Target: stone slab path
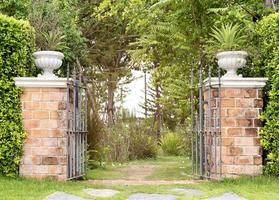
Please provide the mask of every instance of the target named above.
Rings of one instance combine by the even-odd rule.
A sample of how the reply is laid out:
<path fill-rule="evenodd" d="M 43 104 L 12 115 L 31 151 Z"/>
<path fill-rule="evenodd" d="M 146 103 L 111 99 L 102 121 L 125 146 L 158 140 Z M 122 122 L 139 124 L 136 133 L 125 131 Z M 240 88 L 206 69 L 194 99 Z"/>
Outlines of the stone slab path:
<path fill-rule="evenodd" d="M 56 192 L 46 197 L 44 200 L 88 200 L 77 196 L 68 194 L 63 192 Z"/>
<path fill-rule="evenodd" d="M 170 194 L 153 194 L 139 193 L 135 193 L 131 195 L 125 200 L 174 200 L 178 199 L 179 196 L 174 195 Z M 91 195 L 98 197 L 112 197 L 120 192 L 115 190 L 105 189 L 84 189 L 83 191 L 88 194 Z M 44 200 L 89 200 L 77 196 L 68 194 L 63 192 L 56 192 L 46 197 Z M 236 194 L 229 192 L 227 193 L 223 193 L 222 195 L 204 199 L 201 200 L 247 200 L 246 198 L 239 196 Z M 180 193 L 184 193 L 187 196 L 200 195 L 205 193 L 203 191 L 187 188 L 174 188 L 169 191 Z"/>
<path fill-rule="evenodd" d="M 176 188 L 169 190 L 173 192 L 183 193 L 187 195 L 200 195 L 205 193 L 201 191 L 200 190 L 184 188 Z"/>
<path fill-rule="evenodd" d="M 88 194 L 93 196 L 100 197 L 110 197 L 115 195 L 119 193 L 119 191 L 108 189 L 84 189 L 83 191 Z"/>
<path fill-rule="evenodd" d="M 174 200 L 178 198 L 179 197 L 174 195 L 154 194 L 149 194 L 141 193 L 137 193 L 132 195 L 126 200 Z"/>
<path fill-rule="evenodd" d="M 248 199 L 239 196 L 233 193 L 225 193 L 221 195 L 221 196 L 204 199 L 207 200 L 246 200 Z"/>

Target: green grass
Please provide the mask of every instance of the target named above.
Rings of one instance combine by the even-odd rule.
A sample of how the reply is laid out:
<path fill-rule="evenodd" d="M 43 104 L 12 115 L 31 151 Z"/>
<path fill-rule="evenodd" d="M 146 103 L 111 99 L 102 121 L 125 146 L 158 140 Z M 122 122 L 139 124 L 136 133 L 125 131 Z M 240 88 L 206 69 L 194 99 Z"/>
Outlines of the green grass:
<path fill-rule="evenodd" d="M 137 160 L 122 164 L 109 164 L 104 168 L 98 168 L 93 170 L 89 170 L 88 175 L 87 173 L 87 178 L 92 179 L 126 179 L 128 176 L 124 170 L 132 166 L 148 166 L 150 165 L 155 166 L 154 171 L 150 176 L 146 177 L 147 180 L 186 180 L 193 177 L 190 176 L 191 172 L 191 162 L 188 158 L 182 157 L 175 157 L 169 156 L 167 157 L 158 157 L 157 159 Z"/>
<path fill-rule="evenodd" d="M 65 182 L 44 181 L 26 180 L 20 178 L 16 179 L 0 177 L 0 200 L 39 200 L 56 191 L 61 191 L 80 196 L 88 199 L 105 200 L 125 200 L 130 194 L 138 192 L 153 193 L 171 193 L 169 190 L 175 187 L 183 187 L 200 189 L 206 194 L 195 197 L 188 196 L 181 194 L 173 193 L 179 196 L 178 200 L 195 200 L 210 197 L 214 195 L 219 195 L 225 192 L 234 192 L 248 199 L 255 200 L 279 200 L 279 178 L 260 177 L 252 178 L 248 177 L 244 177 L 240 179 L 232 180 L 228 179 L 220 182 L 208 182 L 196 185 L 189 185 L 151 186 L 125 186 L 121 185 L 115 186 L 101 186 L 92 185 L 79 182 Z M 82 192 L 83 188 L 107 188 L 116 189 L 120 191 L 119 195 L 109 198 L 100 198 L 92 197 Z"/>

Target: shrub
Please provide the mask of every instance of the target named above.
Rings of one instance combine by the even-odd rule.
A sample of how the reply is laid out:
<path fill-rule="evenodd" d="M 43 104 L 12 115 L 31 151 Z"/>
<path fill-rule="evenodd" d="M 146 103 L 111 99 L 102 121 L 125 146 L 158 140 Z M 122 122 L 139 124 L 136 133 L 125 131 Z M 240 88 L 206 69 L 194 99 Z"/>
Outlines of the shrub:
<path fill-rule="evenodd" d="M 137 123 L 130 123 L 129 126 L 130 141 L 129 154 L 129 159 L 138 159 L 155 158 L 157 157 L 158 151 L 157 138 L 150 134 L 149 135 L 147 127 L 143 122 L 139 122 Z"/>
<path fill-rule="evenodd" d="M 262 119 L 264 120 L 264 126 L 260 133 L 261 137 L 261 142 L 263 146 L 265 151 L 267 152 L 267 156 L 265 160 L 265 164 L 264 171 L 266 174 L 279 176 L 279 47 L 279 37 L 278 39 L 279 31 L 279 13 L 275 13 L 268 16 L 259 22 L 256 28 L 256 32 L 259 37 L 259 42 L 261 46 L 261 54 L 263 62 L 266 67 L 265 68 L 266 74 L 269 79 L 268 86 L 268 102 L 264 112 L 262 115 Z"/>
<path fill-rule="evenodd" d="M 18 174 L 19 165 L 22 153 L 23 142 L 25 135 L 22 123 L 20 97 L 21 90 L 17 88 L 16 89 L 13 78 L 19 76 L 24 76 L 31 75 L 32 71 L 37 71 L 32 63 L 32 55 L 34 47 L 34 33 L 33 29 L 28 22 L 14 19 L 14 18 L 5 16 L 0 14 L 0 89 L 0 165 L 0 174 L 11 176 Z"/>
<path fill-rule="evenodd" d="M 158 152 L 157 141 L 153 136 L 149 135 L 147 129 L 138 121 L 133 120 L 127 123 L 119 123 L 110 128 L 105 128 L 101 129 L 101 133 L 96 135 L 94 144 L 90 146 L 90 151 L 91 159 L 98 161 L 101 166 L 105 165 L 106 162 L 124 162 L 129 160 L 138 159 L 152 158 L 156 158 Z"/>
<path fill-rule="evenodd" d="M 184 148 L 183 142 L 183 138 L 179 135 L 176 133 L 170 132 L 166 134 L 161 138 L 161 147 L 165 155 L 170 155 L 177 156 L 182 154 L 183 146 Z"/>

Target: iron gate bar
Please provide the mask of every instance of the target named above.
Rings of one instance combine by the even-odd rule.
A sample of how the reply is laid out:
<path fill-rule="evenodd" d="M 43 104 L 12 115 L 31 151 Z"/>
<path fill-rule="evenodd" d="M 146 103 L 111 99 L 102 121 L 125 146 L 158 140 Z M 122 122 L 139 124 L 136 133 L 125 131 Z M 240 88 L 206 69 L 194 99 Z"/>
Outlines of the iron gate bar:
<path fill-rule="evenodd" d="M 194 87 L 193 78 L 194 80 L 193 66 L 191 69 L 191 124 L 192 122 L 191 127 L 192 128 L 191 135 L 191 142 L 192 146 L 191 150 L 192 160 L 192 174 L 194 174 L 194 166 L 195 168 L 194 163 L 194 132 L 195 134 L 194 129 L 194 102 L 193 103 L 194 99 L 194 89 L 193 85 Z"/>
<path fill-rule="evenodd" d="M 202 69 L 202 65 L 200 62 L 200 67 L 199 86 L 199 103 L 200 101 L 199 108 L 199 126 L 200 146 L 200 175 L 203 176 L 203 144 L 203 122 L 204 124 L 203 117 L 203 109 L 204 104 L 203 99 L 203 86 Z"/>
<path fill-rule="evenodd" d="M 80 77 L 78 80 L 74 72 L 73 79 L 70 80 L 69 75 L 69 70 L 68 68 L 67 85 L 67 143 L 68 157 L 67 178 L 68 180 L 73 179 L 79 178 L 85 175 L 87 164 L 86 166 L 87 157 L 86 159 L 87 145 L 87 108 L 86 87 L 83 87 L 82 82 Z"/>
<path fill-rule="evenodd" d="M 219 82 L 218 91 L 218 97 L 219 103 L 218 101 L 219 105 L 218 107 L 219 111 L 219 135 L 220 139 L 219 144 L 220 148 L 219 153 L 220 151 L 220 179 L 222 176 L 222 140 L 221 119 L 222 116 L 221 115 L 222 112 L 221 111 L 222 106 L 221 103 L 222 98 L 221 95 L 221 70 L 219 65 L 218 67 L 218 84 Z"/>
<path fill-rule="evenodd" d="M 211 116 L 212 118 L 211 112 L 210 110 L 212 109 L 211 102 L 211 94 L 212 96 L 211 91 L 211 66 L 209 66 L 209 83 L 208 94 L 209 92 L 208 96 L 209 100 L 208 101 L 208 118 L 209 134 L 210 139 L 209 144 L 210 151 L 209 158 L 209 178 L 211 175 L 212 159 L 212 120 Z"/>
<path fill-rule="evenodd" d="M 192 133 L 192 174 L 204 178 L 217 179 L 218 175 L 222 176 L 222 146 L 221 123 L 221 87 L 220 68 L 218 68 L 218 84 L 212 84 L 212 69 L 210 66 L 208 73 L 208 78 L 206 82 L 203 81 L 203 70 L 200 64 L 199 73 L 199 98 L 198 96 L 199 104 L 198 108 L 196 113 L 194 105 L 195 100 L 194 93 L 194 73 L 192 69 L 191 74 L 191 103 Z M 208 96 L 206 100 L 204 100 L 204 94 L 206 90 L 208 92 Z M 217 91 L 219 95 L 215 95 Z M 211 104 L 214 100 L 214 105 Z M 214 91 L 214 97 L 213 95 L 212 91 Z"/>

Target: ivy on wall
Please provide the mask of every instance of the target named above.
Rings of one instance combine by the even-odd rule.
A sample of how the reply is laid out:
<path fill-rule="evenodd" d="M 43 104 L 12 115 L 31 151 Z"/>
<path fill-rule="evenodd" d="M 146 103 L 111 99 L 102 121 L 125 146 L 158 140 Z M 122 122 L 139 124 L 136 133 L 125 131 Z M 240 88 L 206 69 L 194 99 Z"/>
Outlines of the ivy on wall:
<path fill-rule="evenodd" d="M 267 152 L 267 157 L 265 161 L 265 166 L 264 170 L 265 174 L 279 176 L 279 36 L 279 13 L 275 13 L 266 17 L 257 24 L 256 31 L 259 37 L 259 41 L 261 46 L 261 54 L 266 74 L 269 79 L 268 88 L 268 103 L 262 116 L 263 121 L 264 120 L 265 124 L 261 132 L 261 142 L 264 148 Z"/>
<path fill-rule="evenodd" d="M 23 141 L 25 137 L 24 129 L 22 124 L 21 107 L 20 98 L 21 90 L 15 86 L 13 77 L 24 76 L 29 76 L 37 72 L 32 60 L 32 54 L 34 51 L 34 30 L 28 22 L 16 19 L 0 14 L 0 89 L 0 174 L 10 176 L 15 176 L 18 172 L 20 161 L 22 154 Z"/>

